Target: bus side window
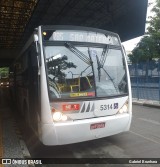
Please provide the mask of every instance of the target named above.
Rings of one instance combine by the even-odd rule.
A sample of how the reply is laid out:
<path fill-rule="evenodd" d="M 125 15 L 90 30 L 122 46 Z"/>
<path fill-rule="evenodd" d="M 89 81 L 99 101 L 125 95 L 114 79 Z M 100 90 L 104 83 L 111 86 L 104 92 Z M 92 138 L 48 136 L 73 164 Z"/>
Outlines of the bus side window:
<path fill-rule="evenodd" d="M 33 44 L 30 52 L 31 52 L 31 66 L 33 67 L 38 68 L 38 64 L 37 55 L 36 49 L 34 45 Z"/>
<path fill-rule="evenodd" d="M 37 117 L 37 113 L 39 113 L 39 115 L 40 115 L 38 103 L 39 102 L 38 99 L 39 101 L 38 92 L 38 66 L 36 50 L 35 49 L 34 44 L 32 44 L 29 49 L 28 54 L 28 68 L 29 66 L 28 70 L 29 84 L 28 90 L 29 94 L 29 109 L 32 116 L 31 118 L 30 116 L 30 121 L 32 122 L 32 126 L 35 131 L 38 131 L 38 126 L 37 128 L 38 122 Z"/>

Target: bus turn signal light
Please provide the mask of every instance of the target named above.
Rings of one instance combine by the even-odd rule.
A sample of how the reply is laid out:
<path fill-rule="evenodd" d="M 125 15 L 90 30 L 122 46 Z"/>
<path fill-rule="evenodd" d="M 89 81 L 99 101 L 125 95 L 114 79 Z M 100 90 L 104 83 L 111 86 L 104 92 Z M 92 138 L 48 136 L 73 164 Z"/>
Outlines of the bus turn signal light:
<path fill-rule="evenodd" d="M 128 111 L 128 107 L 127 103 L 125 104 L 124 104 L 122 108 L 117 112 L 120 114 L 127 113 Z"/>

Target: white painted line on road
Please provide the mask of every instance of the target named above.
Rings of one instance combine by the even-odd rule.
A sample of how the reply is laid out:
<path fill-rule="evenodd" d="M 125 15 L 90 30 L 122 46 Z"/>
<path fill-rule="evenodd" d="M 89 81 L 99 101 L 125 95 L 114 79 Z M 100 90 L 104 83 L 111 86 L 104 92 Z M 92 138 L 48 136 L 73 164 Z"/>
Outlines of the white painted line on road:
<path fill-rule="evenodd" d="M 142 118 L 138 118 L 138 119 L 151 123 L 156 125 L 160 125 L 160 122 L 154 120 Z"/>
<path fill-rule="evenodd" d="M 132 131 L 128 131 L 130 132 L 145 139 L 153 142 L 157 144 L 160 144 L 160 142 L 158 142 L 149 138 L 146 137 L 142 135 Z"/>

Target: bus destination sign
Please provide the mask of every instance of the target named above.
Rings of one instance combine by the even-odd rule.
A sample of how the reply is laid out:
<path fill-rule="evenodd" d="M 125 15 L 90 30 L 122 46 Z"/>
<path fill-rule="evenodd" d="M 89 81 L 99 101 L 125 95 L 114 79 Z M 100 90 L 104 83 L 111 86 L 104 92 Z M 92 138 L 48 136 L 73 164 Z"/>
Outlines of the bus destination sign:
<path fill-rule="evenodd" d="M 99 43 L 104 44 L 116 45 L 120 45 L 117 37 L 110 34 L 106 35 L 101 33 L 85 31 L 66 30 L 55 30 L 57 31 L 53 31 L 51 35 L 47 38 L 47 31 L 43 32 L 43 35 L 46 36 L 44 39 L 50 41 L 65 41 L 82 42 Z"/>

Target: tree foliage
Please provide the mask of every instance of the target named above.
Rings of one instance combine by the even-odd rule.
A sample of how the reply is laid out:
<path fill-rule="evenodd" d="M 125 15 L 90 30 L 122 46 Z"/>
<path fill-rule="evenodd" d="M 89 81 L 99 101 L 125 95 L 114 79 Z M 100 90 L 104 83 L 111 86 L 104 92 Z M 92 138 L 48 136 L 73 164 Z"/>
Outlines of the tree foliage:
<path fill-rule="evenodd" d="M 5 68 L 0 68 L 0 78 L 7 77 L 8 77 L 9 73 L 9 68 L 7 67 L 3 67 Z"/>
<path fill-rule="evenodd" d="M 154 16 L 150 17 L 150 20 L 148 21 L 149 25 L 148 29 L 147 27 L 147 32 L 146 34 L 140 41 L 134 49 L 133 48 L 132 54 L 129 55 L 130 60 L 132 63 L 145 62 L 151 60 L 152 60 L 155 58 L 160 58 L 160 0 L 156 0 L 156 5 L 153 7 L 152 12 L 154 12 Z"/>

